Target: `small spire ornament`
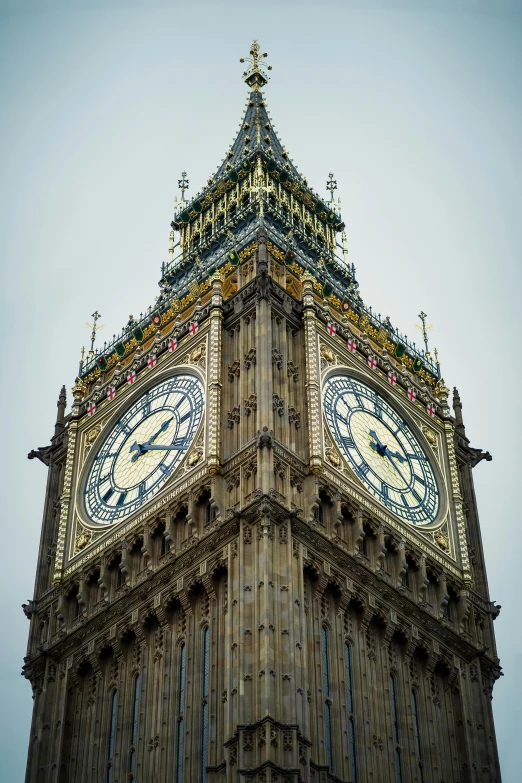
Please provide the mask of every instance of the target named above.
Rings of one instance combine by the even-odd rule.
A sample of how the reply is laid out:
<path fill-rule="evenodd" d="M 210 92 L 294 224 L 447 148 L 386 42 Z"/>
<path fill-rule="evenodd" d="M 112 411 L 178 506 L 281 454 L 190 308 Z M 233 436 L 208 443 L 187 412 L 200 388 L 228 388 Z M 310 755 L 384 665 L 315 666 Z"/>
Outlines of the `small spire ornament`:
<path fill-rule="evenodd" d="M 337 182 L 333 178 L 333 172 L 329 172 L 329 178 L 326 184 L 326 188 L 330 193 L 330 201 L 332 208 L 334 203 L 334 192 L 337 188 Z"/>
<path fill-rule="evenodd" d="M 422 310 L 418 316 L 422 322 L 422 326 L 418 324 L 414 327 L 422 331 L 423 338 L 425 346 L 425 354 L 428 359 L 430 359 L 431 355 L 429 351 L 428 340 L 428 331 L 433 329 L 433 324 L 426 324 L 427 314 Z"/>
<path fill-rule="evenodd" d="M 91 337 L 91 344 L 89 352 L 89 359 L 94 355 L 94 345 L 96 337 L 97 332 L 103 329 L 105 325 L 97 323 L 100 317 L 101 319 L 101 315 L 96 309 L 92 316 L 94 322 L 85 322 L 86 328 L 92 328 Z M 83 360 L 83 353 L 82 358 Z"/>

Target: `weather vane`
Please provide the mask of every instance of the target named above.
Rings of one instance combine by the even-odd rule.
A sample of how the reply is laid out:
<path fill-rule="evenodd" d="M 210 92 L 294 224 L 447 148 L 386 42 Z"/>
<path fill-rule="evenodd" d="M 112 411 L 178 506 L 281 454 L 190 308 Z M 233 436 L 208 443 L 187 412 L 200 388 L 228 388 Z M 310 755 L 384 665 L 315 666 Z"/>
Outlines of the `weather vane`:
<path fill-rule="evenodd" d="M 103 329 L 105 327 L 101 324 L 97 323 L 101 315 L 96 309 L 95 312 L 92 314 L 93 322 L 85 322 L 86 328 L 92 328 L 91 339 L 91 344 L 89 354 L 91 357 L 94 353 L 94 344 L 97 332 L 98 331 Z"/>
<path fill-rule="evenodd" d="M 329 179 L 327 180 L 326 187 L 327 190 L 330 191 L 330 197 L 331 203 L 333 206 L 334 199 L 334 195 L 333 197 L 334 192 L 337 188 L 337 184 L 336 180 L 333 179 L 333 174 L 331 171 L 329 174 Z"/>
<path fill-rule="evenodd" d="M 250 49 L 250 56 L 240 59 L 241 64 L 246 62 L 250 64 L 250 70 L 243 73 L 244 81 L 254 89 L 258 89 L 266 84 L 268 79 L 261 70 L 264 66 L 268 70 L 272 70 L 272 66 L 266 64 L 265 58 L 268 56 L 266 52 L 260 55 L 260 47 L 258 41 L 254 40 Z"/>
<path fill-rule="evenodd" d="M 422 322 L 422 326 L 418 324 L 415 325 L 416 328 L 422 331 L 423 338 L 425 346 L 425 353 L 428 359 L 431 356 L 429 351 L 428 342 L 428 331 L 433 329 L 433 324 L 426 324 L 427 314 L 422 311 L 418 316 Z"/>

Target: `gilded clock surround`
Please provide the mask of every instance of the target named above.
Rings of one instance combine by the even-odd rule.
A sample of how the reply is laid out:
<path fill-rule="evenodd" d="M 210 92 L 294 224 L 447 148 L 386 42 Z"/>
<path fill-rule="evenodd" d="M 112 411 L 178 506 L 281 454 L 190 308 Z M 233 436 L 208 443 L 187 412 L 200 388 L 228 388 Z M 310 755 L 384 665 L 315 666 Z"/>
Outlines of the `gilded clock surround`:
<path fill-rule="evenodd" d="M 492 625 L 500 609 L 489 599 L 471 471 L 487 454 L 471 448 L 463 426 L 461 398 L 454 392 L 452 414 L 439 368 L 361 301 L 353 265 L 336 254 L 337 234 L 347 244 L 337 204 L 321 199 L 298 172 L 275 133 L 260 89 L 266 84 L 256 43 L 245 78 L 250 90 L 241 129 L 219 169 L 195 198 L 182 200 L 173 220 L 168 263 L 163 265 L 158 302 L 80 368 L 68 415 L 62 390 L 52 444 L 30 453 L 50 467 L 34 599 L 23 607 L 32 623 L 24 672 L 35 690 L 27 782 L 80 783 L 87 779 L 206 781 L 210 783 L 396 783 L 399 763 L 404 781 L 439 779 L 472 783 L 500 782 L 490 698 L 500 671 Z M 88 523 L 81 513 L 82 479 L 120 412 L 161 379 L 183 371 L 199 377 L 205 388 L 205 418 L 173 476 L 141 510 L 103 531 Z M 414 430 L 435 474 L 442 501 L 438 517 L 428 529 L 405 524 L 369 493 L 348 466 L 325 420 L 322 397 L 324 380 L 344 372 L 377 389 Z M 394 740 L 390 700 L 390 676 L 397 685 L 400 743 Z M 135 736 L 132 705 L 137 677 L 141 677 Z M 413 723 L 412 688 L 419 722 Z M 119 706 L 110 722 L 115 692 Z M 114 727 L 116 755 L 109 740 Z"/>

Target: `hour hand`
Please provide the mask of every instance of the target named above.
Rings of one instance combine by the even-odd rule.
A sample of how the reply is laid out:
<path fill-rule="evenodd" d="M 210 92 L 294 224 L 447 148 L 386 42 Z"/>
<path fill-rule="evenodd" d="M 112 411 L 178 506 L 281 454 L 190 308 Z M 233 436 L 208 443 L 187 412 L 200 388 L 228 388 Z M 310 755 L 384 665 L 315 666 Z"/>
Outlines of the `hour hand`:
<path fill-rule="evenodd" d="M 139 444 L 135 441 L 130 447 L 129 451 L 131 452 L 133 451 L 137 451 L 137 454 L 133 455 L 132 460 L 130 461 L 135 462 L 138 458 L 138 457 L 144 453 L 144 451 L 143 444 Z"/>

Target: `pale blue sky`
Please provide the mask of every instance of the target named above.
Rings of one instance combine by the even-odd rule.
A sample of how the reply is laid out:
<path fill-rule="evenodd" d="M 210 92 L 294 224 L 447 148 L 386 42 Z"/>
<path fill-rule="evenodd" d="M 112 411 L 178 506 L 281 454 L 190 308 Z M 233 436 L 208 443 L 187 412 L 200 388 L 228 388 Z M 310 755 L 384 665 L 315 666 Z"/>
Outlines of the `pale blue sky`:
<path fill-rule="evenodd" d="M 238 128 L 247 95 L 238 58 L 247 54 L 253 36 L 258 37 L 274 69 L 265 95 L 276 129 L 299 168 L 315 189 L 323 193 L 328 171 L 334 171 L 347 229 L 350 259 L 356 266 L 363 298 L 414 340 L 417 315 L 424 308 L 435 327 L 430 340 L 439 348 L 445 381 L 461 390 L 466 428 L 473 445 L 491 450 L 494 460 L 476 467 L 475 477 L 492 599 L 504 606 L 496 624 L 498 648 L 505 674 L 494 689 L 494 707 L 504 783 L 520 780 L 522 630 L 515 598 L 522 590 L 519 529 L 520 415 L 520 303 L 522 227 L 522 106 L 522 3 L 513 1 L 361 2 L 102 2 L 0 0 L 0 138 L 3 176 L 0 186 L 0 255 L 2 267 L 4 447 L 2 451 L 3 561 L 0 611 L 5 634 L 1 648 L 0 781 L 23 781 L 31 707 L 30 685 L 19 676 L 29 625 L 19 607 L 32 593 L 46 475 L 43 465 L 25 460 L 28 451 L 50 440 L 60 384 L 73 385 L 81 345 L 88 342 L 85 322 L 98 307 L 109 336 L 154 301 L 161 262 L 166 261 L 173 200 L 180 172 L 186 168 L 193 194 L 217 168 Z"/>

